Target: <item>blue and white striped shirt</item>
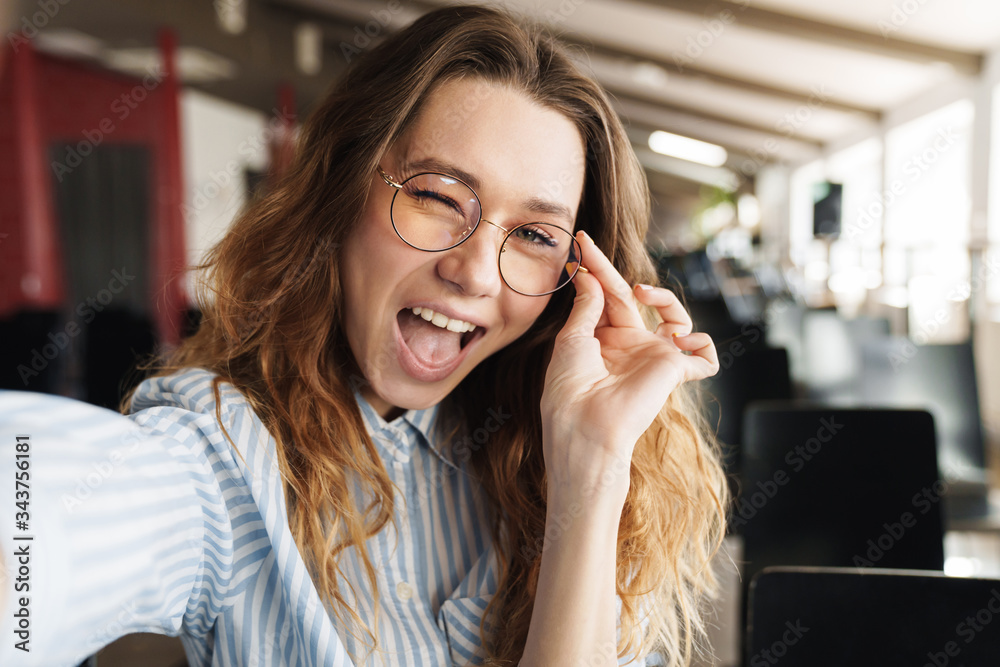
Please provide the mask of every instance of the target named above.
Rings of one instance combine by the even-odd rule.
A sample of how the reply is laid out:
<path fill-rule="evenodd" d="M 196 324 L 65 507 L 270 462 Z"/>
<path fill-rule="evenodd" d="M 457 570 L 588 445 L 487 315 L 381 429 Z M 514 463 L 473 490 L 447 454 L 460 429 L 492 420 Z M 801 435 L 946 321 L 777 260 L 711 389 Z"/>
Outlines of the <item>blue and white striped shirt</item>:
<path fill-rule="evenodd" d="M 274 442 L 241 393 L 228 383 L 221 385 L 221 418 L 239 453 L 234 452 L 217 419 L 210 371 L 188 369 L 142 382 L 132 401 L 132 414 L 126 417 L 69 399 L 22 392 L 0 393 L 0 547 L 9 573 L 3 585 L 7 608 L 0 622 L 0 665 L 73 665 L 116 638 L 132 632 L 155 632 L 181 637 L 191 666 L 315 665 L 349 667 L 366 656 L 364 648 L 321 601 L 290 531 Z M 428 666 L 480 664 L 483 654 L 478 626 L 498 582 L 486 499 L 462 462 L 453 461 L 434 439 L 437 408 L 409 411 L 388 424 L 358 395 L 365 423 L 396 490 L 394 521 L 367 542 L 378 583 L 378 648 L 363 664 Z M 14 436 L 30 435 L 30 522 L 26 530 L 15 529 Z M 374 629 L 374 597 L 356 551 L 350 548 L 340 585 L 355 610 Z M 30 595 L 30 654 L 16 649 L 18 597 Z M 15 552 L 30 544 L 29 593 L 14 592 L 19 565 Z"/>

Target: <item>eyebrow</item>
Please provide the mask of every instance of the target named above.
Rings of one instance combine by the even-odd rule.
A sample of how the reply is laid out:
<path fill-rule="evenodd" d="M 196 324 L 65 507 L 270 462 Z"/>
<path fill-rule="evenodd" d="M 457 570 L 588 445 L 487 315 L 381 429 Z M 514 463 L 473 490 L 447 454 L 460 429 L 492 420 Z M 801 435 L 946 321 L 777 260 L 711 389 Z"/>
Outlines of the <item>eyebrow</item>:
<path fill-rule="evenodd" d="M 477 176 L 451 163 L 434 158 L 425 158 L 416 161 L 404 160 L 401 164 L 401 168 L 404 173 L 410 175 L 423 172 L 443 173 L 457 177 L 475 190 L 480 190 L 482 182 Z M 522 205 L 527 211 L 563 218 L 571 230 L 575 223 L 575 219 L 570 209 L 565 205 L 539 197 L 533 196 L 524 201 Z"/>

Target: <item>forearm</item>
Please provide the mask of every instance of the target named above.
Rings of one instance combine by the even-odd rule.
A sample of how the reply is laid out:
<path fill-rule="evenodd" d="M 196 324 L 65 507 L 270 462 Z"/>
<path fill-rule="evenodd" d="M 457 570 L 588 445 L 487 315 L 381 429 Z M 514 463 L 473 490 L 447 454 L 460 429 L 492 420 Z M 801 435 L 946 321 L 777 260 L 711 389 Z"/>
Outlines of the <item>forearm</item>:
<path fill-rule="evenodd" d="M 538 585 L 521 667 L 560 664 L 568 667 L 617 664 L 616 562 L 617 536 L 624 496 L 616 489 L 604 487 L 594 491 L 569 493 L 550 489 L 545 534 Z"/>
<path fill-rule="evenodd" d="M 193 581 L 203 575 L 202 558 L 208 525 L 205 508 L 219 507 L 210 488 L 200 480 L 209 478 L 205 464 L 181 456 L 177 441 L 148 434 L 122 415 L 58 397 L 14 392 L 0 394 L 0 489 L 5 502 L 0 508 L 0 550 L 10 573 L 3 583 L 7 609 L 0 619 L 0 665 L 73 664 L 131 630 L 175 633 L 182 623 Z M 24 478 L 26 518 L 14 503 L 16 473 Z M 31 437 L 23 459 L 15 459 L 17 435 Z M 217 520 L 213 526 L 228 534 L 225 523 Z"/>

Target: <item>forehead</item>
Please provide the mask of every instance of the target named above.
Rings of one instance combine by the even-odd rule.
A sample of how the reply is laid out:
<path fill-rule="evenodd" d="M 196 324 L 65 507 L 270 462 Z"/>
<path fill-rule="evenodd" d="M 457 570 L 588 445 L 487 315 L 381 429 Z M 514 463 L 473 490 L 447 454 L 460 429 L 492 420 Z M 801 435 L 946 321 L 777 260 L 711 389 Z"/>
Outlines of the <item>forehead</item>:
<path fill-rule="evenodd" d="M 399 143 L 398 159 L 406 163 L 434 159 L 456 165 L 480 182 L 479 192 L 483 198 L 509 195 L 523 198 L 544 197 L 569 207 L 575 214 L 583 188 L 585 144 L 575 124 L 559 111 L 542 105 L 520 90 L 470 77 L 441 83 L 429 94 L 413 124 Z"/>

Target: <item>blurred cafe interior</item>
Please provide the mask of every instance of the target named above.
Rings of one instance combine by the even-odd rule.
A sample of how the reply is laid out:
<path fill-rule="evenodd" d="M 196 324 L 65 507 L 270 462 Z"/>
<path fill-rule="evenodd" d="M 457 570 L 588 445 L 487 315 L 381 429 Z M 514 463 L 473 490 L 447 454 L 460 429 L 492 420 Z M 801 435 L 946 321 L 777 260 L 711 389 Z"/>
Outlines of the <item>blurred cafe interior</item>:
<path fill-rule="evenodd" d="M 705 410 L 723 447 L 733 501 L 726 538 L 713 563 L 724 590 L 711 611 L 712 653 L 699 658 L 705 665 L 935 664 L 993 664 L 1000 653 L 1000 615 L 988 603 L 1000 586 L 1000 2 L 985 0 L 508 0 L 500 4 L 547 24 L 610 94 L 648 180 L 654 203 L 647 244 L 663 283 L 683 298 L 697 329 L 713 335 L 721 372 L 702 383 Z M 290 162 L 300 123 L 351 61 L 444 0 L 37 0 L 1 4 L 4 40 L 0 48 L 0 356 L 0 388 L 61 394 L 113 409 L 139 378 L 138 361 L 177 342 L 199 325 L 189 265 L 197 264 L 248 201 L 264 192 Z M 177 639 L 142 634 L 125 637 L 90 659 L 92 665 L 187 665 Z M 967 643 L 960 628 L 964 618 L 978 619 Z"/>

